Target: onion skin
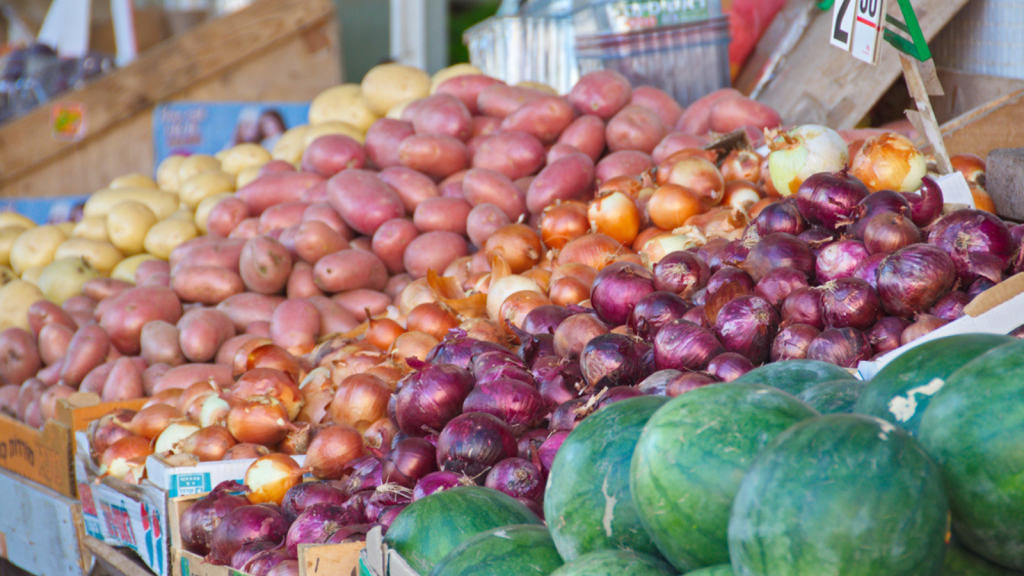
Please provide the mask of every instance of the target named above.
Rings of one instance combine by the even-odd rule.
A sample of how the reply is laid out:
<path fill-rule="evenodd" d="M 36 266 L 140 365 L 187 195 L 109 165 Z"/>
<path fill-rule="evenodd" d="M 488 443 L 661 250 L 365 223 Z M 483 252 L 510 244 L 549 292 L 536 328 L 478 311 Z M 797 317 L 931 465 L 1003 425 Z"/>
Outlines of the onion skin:
<path fill-rule="evenodd" d="M 877 192 L 870 194 L 860 202 L 857 208 L 857 220 L 846 228 L 846 234 L 861 240 L 864 240 L 864 230 L 869 221 L 875 216 L 884 213 L 892 213 L 911 218 L 911 206 L 905 195 L 889 190 L 882 190 Z"/>
<path fill-rule="evenodd" d="M 645 340 L 651 341 L 664 324 L 680 318 L 692 307 L 682 298 L 671 292 L 665 291 L 655 291 L 641 299 L 634 308 L 628 322 L 629 326 L 633 333 Z"/>
<path fill-rule="evenodd" d="M 730 382 L 738 378 L 756 367 L 744 356 L 734 352 L 726 352 L 715 357 L 708 365 L 708 373 L 723 382 Z"/>
<path fill-rule="evenodd" d="M 811 224 L 818 224 L 831 231 L 844 228 L 855 220 L 858 214 L 858 206 L 869 194 L 868 188 L 858 179 L 849 175 L 844 171 L 834 173 L 823 172 L 810 176 L 799 187 L 796 200 L 801 215 Z"/>
<path fill-rule="evenodd" d="M 340 479 L 353 460 L 363 455 L 363 438 L 360 432 L 351 426 L 340 424 L 333 424 L 320 429 L 309 444 L 306 454 L 306 465 L 314 476 L 323 479 Z"/>
<path fill-rule="evenodd" d="M 949 255 L 938 247 L 924 244 L 915 244 L 900 250 L 886 258 L 878 267 L 878 294 L 884 309 L 888 314 L 908 318 L 931 307 L 943 296 L 951 290 L 956 280 L 955 266 Z"/>
<path fill-rule="evenodd" d="M 281 505 L 282 510 L 289 522 L 294 522 L 295 518 L 310 506 L 320 503 L 340 505 L 347 501 L 349 497 L 345 492 L 326 482 L 304 482 L 298 484 L 290 489 L 286 493 Z"/>
<path fill-rule="evenodd" d="M 516 457 L 504 459 L 496 464 L 487 475 L 485 482 L 485 486 L 499 491 L 515 498 L 523 498 L 534 501 L 539 501 L 543 496 L 545 487 L 544 476 L 541 470 L 529 461 Z"/>
<path fill-rule="evenodd" d="M 374 422 L 387 415 L 386 410 L 388 401 L 391 395 L 391 389 L 381 378 L 364 373 L 349 376 L 340 383 L 330 405 L 330 413 L 333 422 L 353 427 L 361 433 L 366 431 Z"/>
<path fill-rule="evenodd" d="M 904 247 L 921 241 L 921 232 L 911 220 L 899 214 L 883 213 L 872 217 L 864 229 L 864 244 L 870 254 L 881 253 L 890 253 Z"/>
<path fill-rule="evenodd" d="M 654 264 L 653 270 L 654 286 L 656 290 L 672 292 L 683 298 L 688 298 L 695 292 L 706 285 L 711 275 L 710 270 L 706 262 L 698 256 L 690 252 L 684 251 L 676 251 L 668 254 Z"/>
<path fill-rule="evenodd" d="M 360 519 L 356 517 L 343 507 L 335 504 L 322 502 L 313 504 L 303 510 L 292 523 L 288 530 L 285 541 L 288 557 L 297 557 L 299 544 L 321 542 L 345 525 L 358 523 Z"/>
<path fill-rule="evenodd" d="M 225 426 L 214 425 L 203 428 L 181 441 L 176 448 L 182 452 L 196 456 L 202 462 L 221 461 L 229 450 L 238 443 Z"/>
<path fill-rule="evenodd" d="M 1014 242 L 1008 227 L 996 216 L 982 210 L 958 210 L 944 216 L 932 225 L 928 235 L 928 243 L 937 246 L 950 255 L 956 268 L 958 278 L 963 285 L 967 285 L 979 276 L 984 276 L 997 283 L 1002 280 L 1001 273 L 1008 268 L 1018 247 Z"/>
<path fill-rule="evenodd" d="M 479 476 L 493 465 L 506 458 L 515 456 L 519 451 L 512 430 L 503 422 L 492 415 L 480 413 L 467 413 L 455 418 L 445 426 L 438 439 L 437 450 L 438 465 L 441 470 L 462 473 L 472 478 L 479 478 L 478 483 L 484 480 Z"/>
<path fill-rule="evenodd" d="M 852 161 L 851 172 L 873 191 L 889 189 L 901 192 L 908 192 L 918 189 L 922 178 L 926 173 L 926 163 L 923 155 L 906 136 L 894 133 L 885 133 L 867 139 Z"/>
<path fill-rule="evenodd" d="M 563 321 L 573 314 L 565 308 L 566 307 L 550 304 L 537 307 L 530 311 L 523 320 L 521 329 L 530 334 L 553 334 L 562 321 Z"/>
<path fill-rule="evenodd" d="M 833 328 L 842 328 L 851 327 L 860 330 L 866 330 L 874 324 L 878 318 L 881 308 L 881 304 L 876 292 L 866 281 L 855 278 L 843 278 L 823 285 L 821 301 L 824 318 L 826 325 Z"/>
<path fill-rule="evenodd" d="M 633 386 L 646 376 L 647 369 L 644 365 L 644 353 L 647 347 L 645 343 L 634 338 L 619 334 L 605 334 L 593 338 L 586 346 L 580 356 L 580 364 L 583 376 L 590 390 L 594 392 L 607 388 L 618 386 Z"/>
<path fill-rule="evenodd" d="M 869 252 L 862 242 L 850 239 L 844 239 L 827 245 L 816 259 L 815 269 L 818 282 L 823 283 L 853 276 L 858 265 L 870 256 Z"/>
<path fill-rule="evenodd" d="M 227 428 L 238 442 L 268 445 L 276 444 L 285 438 L 291 426 L 285 406 L 278 400 L 271 396 L 252 396 L 238 402 L 232 407 L 227 420 Z"/>
<path fill-rule="evenodd" d="M 510 426 L 513 432 L 522 432 L 538 425 L 545 416 L 547 405 L 539 390 L 535 386 L 516 380 L 502 379 L 489 382 L 479 383 L 467 397 L 463 405 L 463 412 L 479 412 L 489 414 L 500 419 Z"/>
<path fill-rule="evenodd" d="M 613 325 L 621 325 L 626 323 L 635 306 L 642 298 L 655 291 L 652 273 L 641 266 L 627 262 L 616 262 L 598 272 L 591 290 L 591 301 L 601 317 Z"/>
<path fill-rule="evenodd" d="M 606 334 L 610 331 L 607 326 L 593 315 L 586 313 L 580 313 L 572 316 L 563 321 L 555 331 L 554 348 L 557 355 L 562 358 L 573 359 L 578 358 L 586 345 L 591 339 L 602 334 Z"/>
<path fill-rule="evenodd" d="M 853 277 L 866 281 L 870 285 L 877 290 L 877 271 L 878 267 L 884 259 L 889 255 L 885 253 L 876 253 L 861 261 L 854 270 Z"/>
<path fill-rule="evenodd" d="M 749 274 L 755 282 L 759 281 L 773 269 L 781 267 L 789 267 L 804 273 L 810 278 L 815 272 L 815 259 L 807 243 L 790 234 L 780 233 L 773 233 L 764 237 L 751 249 L 741 268 Z"/>
<path fill-rule="evenodd" d="M 224 516 L 214 530 L 211 543 L 211 552 L 206 558 L 207 562 L 220 565 L 226 565 L 241 546 L 249 543 L 266 541 L 281 543 L 287 534 L 288 523 L 282 512 L 277 511 L 269 506 L 259 506 L 243 506 L 232 510 Z"/>
<path fill-rule="evenodd" d="M 725 304 L 718 314 L 715 323 L 715 333 L 726 350 L 739 353 L 755 364 L 760 364 L 768 360 L 771 345 L 777 331 L 780 320 L 778 313 L 765 299 L 757 296 L 742 296 Z"/>
<path fill-rule="evenodd" d="M 663 327 L 654 338 L 654 347 L 656 366 L 658 370 L 673 369 L 684 371 L 705 369 L 712 358 L 726 351 L 722 345 L 711 331 L 685 320 L 676 320 Z"/>
<path fill-rule="evenodd" d="M 970 302 L 971 298 L 964 292 L 957 290 L 953 290 L 938 300 L 935 305 L 929 309 L 929 314 L 949 322 L 956 320 L 964 315 L 964 307 Z"/>
<path fill-rule="evenodd" d="M 401 388 L 397 394 L 396 412 L 398 424 L 402 431 L 411 436 L 420 437 L 443 429 L 447 423 L 461 412 L 463 402 L 474 386 L 473 376 L 466 370 L 453 365 L 430 365 L 400 381 Z"/>
<path fill-rule="evenodd" d="M 931 178 L 926 176 L 922 179 L 919 193 L 904 192 L 903 194 L 910 204 L 912 221 L 920 228 L 924 228 L 933 222 L 941 215 L 944 202 L 943 196 L 940 186 Z"/>
<path fill-rule="evenodd" d="M 717 378 L 705 372 L 686 372 L 681 374 L 669 383 L 666 389 L 666 395 L 669 397 L 675 397 L 698 388 L 719 382 Z"/>
<path fill-rule="evenodd" d="M 859 362 L 869 360 L 873 355 L 873 350 L 867 336 L 862 332 L 853 328 L 831 328 L 824 331 L 813 340 L 808 348 L 807 359 L 828 362 L 846 368 L 855 368 Z"/>
<path fill-rule="evenodd" d="M 437 470 L 436 447 L 428 441 L 421 438 L 405 438 L 397 443 L 392 450 L 381 459 L 382 465 L 382 479 L 384 483 L 395 484 L 412 489 L 418 480 L 424 476 Z"/>
<path fill-rule="evenodd" d="M 807 227 L 806 223 L 797 206 L 795 200 L 787 198 L 764 207 L 756 217 L 751 224 L 761 237 L 778 232 L 793 235 L 800 235 Z"/>
<path fill-rule="evenodd" d="M 909 320 L 894 316 L 883 317 L 871 327 L 866 334 L 877 357 L 893 350 L 901 346 L 901 336 L 906 327 L 911 324 Z"/>
<path fill-rule="evenodd" d="M 806 275 L 799 271 L 790 268 L 780 267 L 771 271 L 760 280 L 754 288 L 754 293 L 768 301 L 773 307 L 780 308 L 788 296 L 798 289 L 809 286 Z"/>
<path fill-rule="evenodd" d="M 437 471 L 426 475 L 417 482 L 413 492 L 412 501 L 416 501 L 437 492 L 460 486 L 471 485 L 476 485 L 473 481 L 468 479 L 466 476 L 450 472 Z"/>
<path fill-rule="evenodd" d="M 788 360 L 799 360 L 806 359 L 808 350 L 812 341 L 822 332 L 819 328 L 807 324 L 795 323 L 781 328 L 773 341 L 770 358 L 772 362 Z"/>
<path fill-rule="evenodd" d="M 185 549 L 195 554 L 204 556 L 210 553 L 210 546 L 214 530 L 223 518 L 231 511 L 237 508 L 250 505 L 248 501 L 244 496 L 231 495 L 230 492 L 245 489 L 235 481 L 226 481 L 217 486 L 208 494 L 194 503 L 187 509 L 183 513 L 180 520 L 180 532 Z"/>

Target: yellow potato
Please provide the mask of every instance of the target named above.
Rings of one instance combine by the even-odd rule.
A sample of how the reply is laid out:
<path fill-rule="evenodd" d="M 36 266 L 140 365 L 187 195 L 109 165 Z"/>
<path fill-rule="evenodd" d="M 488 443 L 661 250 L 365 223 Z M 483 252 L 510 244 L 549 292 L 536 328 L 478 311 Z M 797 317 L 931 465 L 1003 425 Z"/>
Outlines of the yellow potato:
<path fill-rule="evenodd" d="M 26 230 L 18 235 L 12 245 L 9 257 L 10 265 L 15 272 L 20 274 L 30 267 L 45 266 L 52 262 L 57 248 L 67 239 L 67 235 L 57 226 L 48 225 Z"/>
<path fill-rule="evenodd" d="M 102 274 L 106 275 L 125 257 L 111 242 L 73 238 L 62 242 L 54 254 L 54 260 L 72 257 L 82 257 L 94 268 Z"/>
<path fill-rule="evenodd" d="M 73 231 L 76 225 L 75 223 L 71 222 L 61 222 L 53 225 L 64 233 L 66 237 L 71 237 Z"/>
<path fill-rule="evenodd" d="M 107 216 L 112 208 L 118 203 L 128 200 L 139 202 L 146 205 L 159 219 L 164 219 L 179 208 L 180 201 L 177 194 L 169 192 L 137 188 L 133 189 L 119 189 L 115 190 L 107 189 L 96 192 L 88 199 L 84 207 L 84 213 L 85 217 L 94 216 Z"/>
<path fill-rule="evenodd" d="M 236 176 L 235 183 L 235 190 L 240 189 L 247 184 L 253 181 L 257 178 L 262 167 L 250 167 L 244 169 Z"/>
<path fill-rule="evenodd" d="M 516 87 L 527 88 L 547 93 L 553 95 L 559 95 L 557 91 L 552 87 L 546 84 L 529 81 L 524 81 L 515 85 Z"/>
<path fill-rule="evenodd" d="M 413 99 L 409 99 L 398 103 L 394 106 L 387 112 L 386 117 L 391 119 L 400 120 L 402 119 L 402 115 L 406 107 L 413 102 L 420 98 L 415 98 Z"/>
<path fill-rule="evenodd" d="M 209 215 L 212 210 L 221 200 L 232 197 L 233 193 L 220 193 L 207 197 L 197 206 L 194 217 L 194 221 L 199 232 L 203 235 L 208 234 L 207 222 Z"/>
<path fill-rule="evenodd" d="M 435 93 L 438 85 L 449 79 L 461 76 L 472 75 L 482 75 L 483 73 L 480 69 L 468 63 L 459 63 L 440 70 L 433 75 L 431 79 L 431 94 Z"/>
<path fill-rule="evenodd" d="M 29 282 L 21 280 L 13 280 L 0 288 L 0 331 L 13 327 L 17 327 L 26 330 L 30 330 L 26 310 L 34 303 L 45 298 L 38 288 Z"/>
<path fill-rule="evenodd" d="M 233 176 L 235 176 L 245 168 L 261 166 L 272 160 L 270 153 L 258 144 L 250 143 L 244 143 L 235 146 L 226 151 L 221 163 L 221 170 Z"/>
<path fill-rule="evenodd" d="M 139 173 L 133 173 L 121 176 L 112 180 L 108 188 L 114 189 L 125 188 L 140 188 L 159 189 L 158 185 L 153 179 L 146 175 Z"/>
<path fill-rule="evenodd" d="M 168 259 L 172 250 L 179 245 L 200 235 L 193 221 L 179 218 L 171 218 L 155 224 L 148 232 L 144 241 L 144 246 L 147 252 L 164 260 Z"/>
<path fill-rule="evenodd" d="M 219 162 L 223 163 L 223 159 L 226 155 L 227 154 L 227 150 L 222 150 L 220 151 L 215 153 L 213 157 Z"/>
<path fill-rule="evenodd" d="M 19 226 L 25 229 L 37 227 L 35 222 L 23 215 L 15 212 L 0 212 L 0 229 L 9 226 Z"/>
<path fill-rule="evenodd" d="M 372 111 L 379 115 L 385 114 L 396 104 L 402 101 L 415 98 L 421 98 L 429 95 L 431 86 L 431 79 L 425 72 L 414 67 L 393 63 L 375 66 L 364 77 L 361 84 L 362 93 Z"/>
<path fill-rule="evenodd" d="M 213 170 L 221 170 L 221 164 L 219 160 L 209 155 L 193 154 L 182 161 L 177 172 L 179 187 L 186 181 L 194 175 Z"/>
<path fill-rule="evenodd" d="M 82 257 L 70 257 L 56 260 L 43 269 L 38 279 L 38 286 L 46 298 L 57 305 L 61 305 L 70 297 L 81 293 L 84 283 L 91 279 L 100 277 L 99 272 L 94 268 Z"/>
<path fill-rule="evenodd" d="M 71 233 L 71 237 L 78 238 L 84 238 L 103 241 L 108 241 L 106 217 L 101 216 L 85 217 L 77 223 Z"/>
<path fill-rule="evenodd" d="M 46 266 L 37 266 L 26 269 L 21 275 L 21 280 L 28 282 L 35 286 L 39 286 L 39 279 Z"/>
<path fill-rule="evenodd" d="M 161 260 L 150 254 L 141 253 L 131 256 L 118 263 L 110 273 L 110 278 L 129 282 L 135 284 L 135 274 L 137 269 L 141 263 L 151 260 Z"/>
<path fill-rule="evenodd" d="M 342 91 L 336 89 L 354 85 L 344 85 L 326 91 L 317 96 L 311 104 L 309 115 L 309 121 L 311 125 L 332 121 L 346 122 L 364 133 L 380 117 L 369 108 L 365 99 L 359 91 L 357 85 L 354 93 L 349 90 Z"/>
<path fill-rule="evenodd" d="M 273 148 L 271 154 L 273 159 L 283 160 L 298 166 L 305 149 L 305 137 L 309 127 L 308 125 L 299 125 L 288 130 L 278 139 Z"/>
<path fill-rule="evenodd" d="M 149 229 L 158 222 L 156 215 L 143 203 L 128 200 L 120 202 L 111 209 L 106 218 L 107 233 L 110 241 L 119 251 L 126 255 L 138 254 L 144 251 L 144 239 Z"/>
<path fill-rule="evenodd" d="M 308 117 L 309 124 L 315 124 L 327 121 L 339 119 L 333 116 L 336 111 L 339 103 L 344 103 L 361 94 L 361 89 L 359 84 L 351 83 L 347 83 L 326 89 L 315 97 L 311 102 Z"/>
<path fill-rule="evenodd" d="M 310 143 L 320 136 L 331 134 L 340 134 L 351 137 L 361 143 L 365 142 L 365 134 L 354 127 L 343 122 L 331 121 L 309 127 L 305 134 L 304 147 L 309 146 Z"/>
<path fill-rule="evenodd" d="M 182 204 L 187 207 L 193 209 L 207 196 L 224 192 L 233 192 L 235 188 L 235 175 L 222 171 L 209 171 L 194 176 L 183 183 L 179 190 L 179 197 Z"/>
<path fill-rule="evenodd" d="M 0 266 L 0 287 L 18 278 L 17 274 L 7 266 Z"/>
<path fill-rule="evenodd" d="M 156 175 L 156 179 L 159 189 L 170 192 L 177 192 L 179 186 L 178 171 L 185 157 L 180 155 L 171 155 L 161 162 L 157 169 Z"/>
<path fill-rule="evenodd" d="M 10 264 L 10 254 L 14 243 L 17 237 L 27 229 L 17 225 L 10 225 L 0 228 L 0 265 L 7 266 Z"/>

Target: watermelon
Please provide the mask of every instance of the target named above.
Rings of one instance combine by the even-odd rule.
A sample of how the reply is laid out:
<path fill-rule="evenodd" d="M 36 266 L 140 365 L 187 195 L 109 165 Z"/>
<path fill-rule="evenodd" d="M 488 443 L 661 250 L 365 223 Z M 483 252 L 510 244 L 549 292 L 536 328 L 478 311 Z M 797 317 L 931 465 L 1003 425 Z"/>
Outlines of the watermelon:
<path fill-rule="evenodd" d="M 941 382 L 962 366 L 990 350 L 1015 341 L 1012 337 L 992 334 L 968 334 L 946 337 L 930 341 L 908 350 L 881 369 L 869 383 L 855 406 L 854 412 L 877 417 L 901 426 L 913 435 L 917 436 L 922 416 L 932 397 L 941 386 Z"/>
<path fill-rule="evenodd" d="M 662 560 L 638 552 L 621 550 L 603 550 L 584 555 L 554 571 L 550 576 L 675 576 L 674 571 Z"/>
<path fill-rule="evenodd" d="M 848 370 L 826 362 L 811 360 L 788 360 L 766 364 L 748 372 L 733 382 L 750 383 L 774 387 L 794 395 L 798 395 L 811 386 L 828 381 L 855 378 Z"/>
<path fill-rule="evenodd" d="M 858 380 L 846 379 L 825 382 L 812 386 L 800 393 L 797 397 L 822 414 L 839 413 L 851 413 L 853 408 L 865 387 L 865 382 Z"/>
<path fill-rule="evenodd" d="M 989 352 L 968 363 L 948 377 L 939 391 L 933 396 L 920 424 L 920 439 L 927 452 L 938 464 L 950 496 L 954 531 L 961 543 L 972 551 L 998 564 L 1024 571 L 1024 448 L 1024 411 L 1019 409 L 1024 398 L 1024 341 L 1016 340 Z"/>
<path fill-rule="evenodd" d="M 764 451 L 744 478 L 735 500 L 729 524 L 730 563 L 739 576 L 938 576 L 943 560 L 948 522 L 948 505 L 938 468 L 909 433 L 884 420 L 857 414 L 831 414 L 799 423 L 777 437 Z"/>
<path fill-rule="evenodd" d="M 642 396 L 619 401 L 601 409 L 581 422 L 569 435 L 560 447 L 549 474 L 544 499 L 544 512 L 556 546 L 565 561 L 571 561 L 584 554 L 605 549 L 627 549 L 658 556 L 657 549 L 641 523 L 629 489 L 629 471 L 634 449 L 646 422 L 669 398 L 657 396 Z"/>
<path fill-rule="evenodd" d="M 524 505 L 513 498 L 493 489 L 475 486 L 465 486 L 438 492 L 412 503 L 395 518 L 384 539 L 384 543 L 399 553 L 415 571 L 421 574 L 429 574 L 435 565 L 460 544 L 489 529 L 516 524 L 527 524 L 540 525 L 542 521 Z"/>
<path fill-rule="evenodd" d="M 564 564 L 547 530 L 543 526 L 529 525 L 513 525 L 488 530 L 473 537 L 456 547 L 435 566 L 429 576 L 546 576 Z"/>
<path fill-rule="evenodd" d="M 730 564 L 725 564 L 723 565 L 713 566 L 686 573 L 686 576 L 736 576 Z"/>
<path fill-rule="evenodd" d="M 941 576 L 1019 576 L 1023 573 L 996 565 L 972 553 L 960 545 L 953 539 L 947 548 Z"/>
<path fill-rule="evenodd" d="M 663 556 L 678 570 L 683 572 L 729 562 L 727 529 L 732 502 L 742 479 L 754 459 L 771 440 L 798 422 L 819 416 L 817 412 L 791 395 L 774 388 L 753 384 L 727 383 L 702 387 L 673 398 L 651 417 L 637 442 L 630 469 L 630 488 L 643 525 Z"/>

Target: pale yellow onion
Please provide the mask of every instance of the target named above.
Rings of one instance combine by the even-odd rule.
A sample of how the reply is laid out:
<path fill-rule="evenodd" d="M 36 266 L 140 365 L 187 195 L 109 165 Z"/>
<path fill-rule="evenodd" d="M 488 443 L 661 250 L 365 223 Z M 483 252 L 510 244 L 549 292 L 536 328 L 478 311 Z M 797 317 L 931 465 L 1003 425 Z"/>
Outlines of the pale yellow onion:
<path fill-rule="evenodd" d="M 682 251 L 702 245 L 696 236 L 689 234 L 664 234 L 653 238 L 646 243 L 640 250 L 641 256 L 650 266 L 656 263 L 669 253 L 677 251 Z"/>
<path fill-rule="evenodd" d="M 775 189 L 784 197 L 795 194 L 801 183 L 813 174 L 824 172 L 837 172 L 847 165 L 849 158 L 849 148 L 836 131 L 824 126 L 808 124 L 796 128 L 775 138 L 769 145 L 772 150 L 767 159 L 770 179 Z"/>
<path fill-rule="evenodd" d="M 199 422 L 203 428 L 215 425 L 226 425 L 228 414 L 230 413 L 231 405 L 227 400 L 220 395 L 216 394 L 211 394 L 206 396 L 200 409 Z"/>
<path fill-rule="evenodd" d="M 895 133 L 885 133 L 866 140 L 854 158 L 850 173 L 864 183 L 872 192 L 882 190 L 891 190 L 899 192 L 912 192 L 920 189 L 922 177 L 927 174 L 927 163 L 921 151 L 906 137 Z"/>
<path fill-rule="evenodd" d="M 486 304 L 488 315 L 492 320 L 500 321 L 500 310 L 502 305 L 511 294 L 521 291 L 526 290 L 543 293 L 538 284 L 532 279 L 523 276 L 512 274 L 499 279 L 490 285 L 487 295 L 487 304 Z"/>
<path fill-rule="evenodd" d="M 273 453 L 257 458 L 247 470 L 244 477 L 244 483 L 251 491 L 245 495 L 251 504 L 269 503 L 280 505 L 286 492 L 300 482 L 304 471 L 295 460 L 285 454 Z"/>
<path fill-rule="evenodd" d="M 154 453 L 159 454 L 173 453 L 176 454 L 180 451 L 176 447 L 177 444 L 189 436 L 200 430 L 200 427 L 194 424 L 186 422 L 176 422 L 167 426 L 156 439 L 154 445 Z"/>

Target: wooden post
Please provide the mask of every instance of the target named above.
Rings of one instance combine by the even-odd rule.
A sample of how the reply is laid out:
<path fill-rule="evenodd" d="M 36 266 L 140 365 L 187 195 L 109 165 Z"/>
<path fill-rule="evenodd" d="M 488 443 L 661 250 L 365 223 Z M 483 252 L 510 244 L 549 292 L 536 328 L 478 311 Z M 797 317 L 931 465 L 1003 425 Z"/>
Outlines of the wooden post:
<path fill-rule="evenodd" d="M 922 72 L 920 61 L 901 53 L 899 55 L 906 83 L 917 108 L 918 115 L 916 119 L 908 110 L 908 116 L 919 130 L 923 129 L 924 134 L 931 145 L 939 170 L 940 174 L 948 174 L 953 171 L 940 129 L 929 99 L 929 84 L 932 92 L 941 91 L 941 86 L 936 90 L 937 79 L 931 73 L 927 82 Z"/>

